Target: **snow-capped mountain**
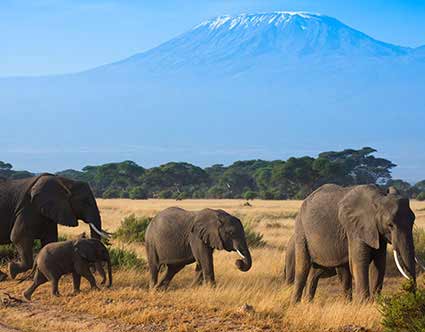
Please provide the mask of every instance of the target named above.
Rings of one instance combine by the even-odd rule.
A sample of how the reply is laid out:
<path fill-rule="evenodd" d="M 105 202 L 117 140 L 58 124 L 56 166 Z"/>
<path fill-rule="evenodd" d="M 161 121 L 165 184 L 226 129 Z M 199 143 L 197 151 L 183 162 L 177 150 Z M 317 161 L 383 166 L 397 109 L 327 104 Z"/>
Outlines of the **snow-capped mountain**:
<path fill-rule="evenodd" d="M 190 66 L 190 70 L 212 65 L 225 66 L 237 72 L 242 66 L 245 71 L 247 66 L 256 67 L 264 61 L 285 64 L 303 61 L 332 61 L 336 58 L 346 57 L 350 60 L 364 58 L 371 58 L 400 57 L 408 55 L 412 49 L 382 42 L 374 39 L 361 32 L 355 30 L 335 19 L 324 15 L 298 12 L 274 12 L 261 14 L 244 14 L 237 16 L 222 16 L 203 22 L 184 34 L 165 43 L 160 46 L 142 54 L 138 54 L 117 64 L 122 67 L 129 66 L 136 68 L 147 68 L 155 72 L 160 71 L 179 70 Z"/>
<path fill-rule="evenodd" d="M 201 23 L 177 37 L 155 48 L 115 63 L 80 73 L 50 77 L 0 79 L 0 117 L 9 125 L 0 132 L 0 160 L 22 161 L 22 167 L 42 170 L 61 169 L 114 160 L 131 159 L 148 166 L 171 160 L 183 160 L 203 165 L 252 158 L 284 158 L 290 155 L 312 154 L 324 150 L 350 147 L 373 146 L 399 165 L 399 174 L 409 179 L 425 177 L 422 173 L 425 155 L 417 135 L 422 132 L 425 119 L 423 91 L 425 87 L 425 46 L 417 49 L 394 45 L 373 39 L 333 18 L 319 14 L 292 12 L 274 12 L 270 13 L 218 17 Z M 41 157 L 33 159 L 35 150 Z"/>

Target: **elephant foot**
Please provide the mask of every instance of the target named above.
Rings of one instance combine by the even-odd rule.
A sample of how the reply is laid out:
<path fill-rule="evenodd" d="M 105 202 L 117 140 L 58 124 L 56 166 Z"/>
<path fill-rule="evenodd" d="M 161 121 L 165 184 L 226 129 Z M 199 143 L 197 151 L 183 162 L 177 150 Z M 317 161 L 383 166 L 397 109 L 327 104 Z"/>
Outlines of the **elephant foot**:
<path fill-rule="evenodd" d="M 1 271 L 0 272 L 0 282 L 1 282 L 7 279 L 7 274 Z"/>
<path fill-rule="evenodd" d="M 78 295 L 79 293 L 80 295 L 80 290 L 74 290 L 72 294 L 74 296 Z"/>
<path fill-rule="evenodd" d="M 11 279 L 15 279 L 18 273 L 19 273 L 18 270 L 18 265 L 16 263 L 12 262 L 10 262 L 8 266 L 9 272 L 9 276 L 10 274 Z"/>
<path fill-rule="evenodd" d="M 26 291 L 22 294 L 23 296 L 27 301 L 31 301 L 32 294 L 30 292 Z"/>

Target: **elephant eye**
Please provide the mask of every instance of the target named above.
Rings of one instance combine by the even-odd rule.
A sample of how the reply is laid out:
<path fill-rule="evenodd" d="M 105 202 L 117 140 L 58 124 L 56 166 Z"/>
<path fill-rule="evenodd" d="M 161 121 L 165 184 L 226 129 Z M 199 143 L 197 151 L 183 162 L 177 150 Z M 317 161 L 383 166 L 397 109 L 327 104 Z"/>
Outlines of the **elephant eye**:
<path fill-rule="evenodd" d="M 395 228 L 393 227 L 395 226 L 391 223 L 387 226 L 391 229 Z"/>

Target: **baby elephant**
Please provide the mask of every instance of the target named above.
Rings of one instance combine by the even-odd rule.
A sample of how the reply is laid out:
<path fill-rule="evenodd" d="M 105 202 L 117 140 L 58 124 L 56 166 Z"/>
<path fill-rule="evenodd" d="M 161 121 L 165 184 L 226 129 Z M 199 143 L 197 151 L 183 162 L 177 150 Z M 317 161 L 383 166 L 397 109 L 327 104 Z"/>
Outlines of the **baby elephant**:
<path fill-rule="evenodd" d="M 95 279 L 90 270 L 90 267 L 93 263 L 106 261 L 108 266 L 108 274 L 109 280 L 108 287 L 112 286 L 112 274 L 110 258 L 107 248 L 97 239 L 86 239 L 82 238 L 77 240 L 50 243 L 43 247 L 39 253 L 34 263 L 33 269 L 34 277 L 33 283 L 23 294 L 26 299 L 30 300 L 33 293 L 38 286 L 48 281 L 52 282 L 52 294 L 59 297 L 58 282 L 62 275 L 72 273 L 73 281 L 74 293 L 78 293 L 80 290 L 81 275 L 88 280 L 92 289 L 98 289 Z"/>

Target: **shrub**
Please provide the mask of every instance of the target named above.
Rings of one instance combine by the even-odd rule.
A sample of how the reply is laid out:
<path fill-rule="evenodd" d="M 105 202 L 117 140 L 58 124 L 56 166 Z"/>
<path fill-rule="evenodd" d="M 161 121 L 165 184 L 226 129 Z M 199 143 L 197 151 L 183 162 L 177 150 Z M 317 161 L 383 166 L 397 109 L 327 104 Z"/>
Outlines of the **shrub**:
<path fill-rule="evenodd" d="M 263 247 L 267 244 L 265 240 L 263 240 L 263 234 L 259 233 L 255 231 L 251 228 L 250 224 L 245 224 L 244 227 L 245 235 L 247 243 L 250 248 L 254 248 Z"/>
<path fill-rule="evenodd" d="M 114 235 L 114 238 L 127 242 L 135 242 L 144 243 L 145 239 L 145 233 L 148 226 L 152 218 L 143 216 L 141 217 L 137 217 L 133 213 L 123 219 L 120 226 Z"/>
<path fill-rule="evenodd" d="M 168 199 L 172 198 L 173 194 L 174 193 L 170 190 L 163 190 L 158 193 L 158 197 L 161 199 Z"/>
<path fill-rule="evenodd" d="M 148 194 L 146 190 L 142 187 L 141 186 L 137 186 L 132 188 L 129 190 L 129 198 L 132 199 L 148 199 Z"/>
<path fill-rule="evenodd" d="M 256 198 L 257 197 L 257 193 L 253 191 L 246 191 L 245 193 L 244 191 L 243 198 L 247 200 L 252 200 Z"/>
<path fill-rule="evenodd" d="M 415 252 L 416 256 L 423 260 L 425 260 L 425 229 L 415 226 L 413 231 L 413 235 L 415 248 Z"/>
<path fill-rule="evenodd" d="M 119 198 L 121 193 L 120 190 L 113 188 L 109 188 L 103 193 L 102 198 L 106 199 Z"/>
<path fill-rule="evenodd" d="M 122 249 L 123 248 L 110 248 L 109 251 L 111 262 L 111 264 L 113 267 L 129 269 L 140 269 L 145 267 L 145 261 L 137 256 L 134 251 Z"/>
<path fill-rule="evenodd" d="M 382 323 L 385 332 L 396 332 L 425 331 L 425 289 L 421 287 L 417 288 L 415 292 L 413 290 L 413 285 L 410 281 L 403 285 L 401 292 L 385 296 L 381 296 L 378 300 L 379 305 L 379 309 L 382 315 Z"/>
<path fill-rule="evenodd" d="M 425 201 L 425 192 L 422 192 L 418 194 L 416 198 L 417 200 L 421 201 Z"/>

